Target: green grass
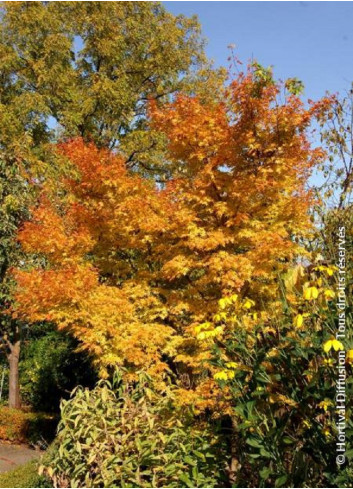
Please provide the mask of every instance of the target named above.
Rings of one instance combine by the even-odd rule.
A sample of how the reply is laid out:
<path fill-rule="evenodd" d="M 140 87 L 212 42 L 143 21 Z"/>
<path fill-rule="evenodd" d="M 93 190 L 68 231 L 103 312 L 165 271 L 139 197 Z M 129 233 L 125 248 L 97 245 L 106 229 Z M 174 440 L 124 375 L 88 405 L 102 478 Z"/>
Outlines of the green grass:
<path fill-rule="evenodd" d="M 0 488 L 43 488 L 52 487 L 48 481 L 43 477 L 38 475 L 38 463 L 36 460 L 32 460 L 32 461 L 20 466 L 13 470 L 0 474 Z"/>

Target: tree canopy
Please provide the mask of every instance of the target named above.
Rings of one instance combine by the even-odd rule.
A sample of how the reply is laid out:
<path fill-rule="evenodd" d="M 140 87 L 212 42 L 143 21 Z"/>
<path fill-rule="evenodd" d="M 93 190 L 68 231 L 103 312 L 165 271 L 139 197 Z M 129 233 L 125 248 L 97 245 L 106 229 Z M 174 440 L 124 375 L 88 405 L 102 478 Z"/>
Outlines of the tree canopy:
<path fill-rule="evenodd" d="M 222 297 L 236 293 L 256 303 L 258 309 L 268 302 L 276 299 L 277 290 L 276 281 L 303 251 L 299 241 L 311 227 L 308 211 L 312 198 L 305 186 L 311 170 L 324 157 L 321 150 L 311 149 L 305 133 L 312 119 L 330 103 L 325 99 L 306 109 L 299 98 L 290 94 L 282 105 L 276 100 L 281 87 L 272 80 L 264 84 L 251 67 L 248 72 L 233 82 L 224 100 L 204 106 L 198 97 L 179 96 L 169 105 L 150 104 L 151 125 L 167 137 L 169 158 L 173 163 L 173 177 L 162 187 L 126 168 L 124 156 L 77 139 L 61 144 L 57 150 L 71 163 L 73 176 L 55 183 L 55 189 L 47 185 L 39 206 L 33 209 L 32 220 L 24 225 L 18 237 L 25 251 L 33 254 L 34 260 L 27 270 L 18 268 L 15 275 L 19 286 L 16 297 L 18 314 L 31 320 L 52 320 L 62 328 L 69 328 L 95 357 L 105 376 L 108 368 L 119 363 L 133 371 L 143 367 L 160 378 L 159 374 L 179 369 L 193 376 L 207 355 L 194 330 L 213 316 Z"/>
<path fill-rule="evenodd" d="M 195 17 L 173 16 L 156 2 L 3 2 L 1 17 L 1 89 L 2 136 L 4 145 L 26 134 L 34 146 L 53 135 L 53 127 L 63 136 L 78 136 L 94 141 L 99 145 L 114 147 L 126 139 L 126 145 L 130 148 L 131 144 L 128 135 L 133 128 L 136 132 L 134 140 L 134 156 L 158 142 L 146 139 L 143 129 L 148 99 L 164 99 L 178 90 L 194 91 L 203 79 L 208 79 L 208 86 L 215 77 L 204 54 L 199 25 Z"/>
<path fill-rule="evenodd" d="M 136 172 L 143 173 L 153 178 L 169 171 L 164 159 L 165 139 L 157 133 L 146 129 L 146 110 L 149 99 L 164 100 L 172 97 L 176 91 L 197 92 L 204 97 L 216 90 L 222 77 L 221 73 L 212 70 L 203 51 L 203 44 L 197 19 L 171 15 L 157 2 L 2 2 L 0 16 L 0 137 L 2 234 L 0 238 L 0 266 L 1 270 L 0 299 L 5 310 L 12 301 L 8 271 L 19 263 L 22 254 L 15 237 L 31 205 L 40 193 L 43 182 L 63 176 L 67 169 L 52 150 L 52 142 L 78 136 L 87 141 L 94 141 L 98 147 L 108 147 L 125 155 L 124 164 Z M 18 384 L 18 363 L 21 333 L 21 326 L 2 315 L 2 345 L 11 360 L 11 374 L 15 375 L 10 392 L 17 391 L 15 405 L 19 405 Z M 16 353 L 13 347 L 16 342 Z"/>

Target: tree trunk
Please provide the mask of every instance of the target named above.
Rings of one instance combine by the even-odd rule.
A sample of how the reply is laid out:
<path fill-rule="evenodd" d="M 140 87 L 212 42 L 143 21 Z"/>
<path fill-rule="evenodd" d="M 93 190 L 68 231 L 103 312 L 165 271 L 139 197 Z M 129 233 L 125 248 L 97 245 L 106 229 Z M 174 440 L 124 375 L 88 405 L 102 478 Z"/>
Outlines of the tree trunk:
<path fill-rule="evenodd" d="M 20 398 L 19 373 L 20 342 L 20 338 L 16 338 L 13 344 L 9 344 L 10 353 L 8 354 L 9 368 L 9 407 L 18 409 L 21 407 Z"/>
<path fill-rule="evenodd" d="M 239 454 L 238 451 L 237 440 L 235 435 L 236 431 L 235 429 L 236 421 L 232 416 L 231 421 L 231 427 L 230 450 L 230 460 L 228 476 L 229 478 L 229 487 L 233 487 L 236 483 L 237 476 L 237 472 L 240 470 L 241 466 L 238 459 Z"/>

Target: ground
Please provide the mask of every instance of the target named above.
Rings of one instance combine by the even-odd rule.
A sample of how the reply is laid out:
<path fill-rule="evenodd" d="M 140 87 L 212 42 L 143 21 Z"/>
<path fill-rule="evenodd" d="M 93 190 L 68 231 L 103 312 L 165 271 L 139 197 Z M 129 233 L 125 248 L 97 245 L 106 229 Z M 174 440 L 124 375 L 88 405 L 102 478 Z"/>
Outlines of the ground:
<path fill-rule="evenodd" d="M 23 445 L 13 445 L 2 443 L 0 443 L 0 473 L 12 470 L 18 466 L 26 463 L 34 459 L 39 458 L 42 452 L 35 450 L 31 449 Z"/>

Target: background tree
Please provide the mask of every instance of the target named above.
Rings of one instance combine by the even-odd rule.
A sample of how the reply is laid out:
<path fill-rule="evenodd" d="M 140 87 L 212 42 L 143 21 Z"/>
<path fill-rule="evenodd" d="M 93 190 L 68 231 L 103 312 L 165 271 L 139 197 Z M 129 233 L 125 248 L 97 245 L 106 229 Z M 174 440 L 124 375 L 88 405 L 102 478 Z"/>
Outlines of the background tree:
<path fill-rule="evenodd" d="M 19 244 L 16 239 L 19 224 L 28 217 L 27 206 L 30 195 L 30 190 L 27 185 L 22 165 L 13 158 L 11 159 L 3 151 L 0 160 L 0 303 L 1 311 L 0 322 L 1 326 L 0 335 L 0 353 L 8 358 L 9 366 L 9 402 L 11 407 L 18 407 L 20 403 L 18 384 L 18 367 L 20 351 L 20 340 L 23 323 L 12 318 L 9 310 L 12 300 L 12 280 L 8 273 L 9 267 L 20 266 L 20 261 L 24 256 Z"/>
<path fill-rule="evenodd" d="M 326 205 L 330 204 L 342 209 L 352 204 L 353 168 L 353 87 L 345 96 L 335 98 L 330 110 L 320 118 L 321 131 L 320 131 L 322 142 L 327 150 L 328 156 L 327 160 L 321 169 L 325 180 L 322 186 L 323 195 Z"/>
<path fill-rule="evenodd" d="M 319 197 L 319 202 L 312 211 L 317 222 L 317 232 L 310 244 L 315 252 L 330 263 L 335 263 L 337 259 L 338 241 L 338 230 L 340 226 L 345 226 L 347 263 L 351 261 L 352 255 L 353 203 L 352 198 L 353 178 L 353 88 L 343 96 L 334 98 L 329 110 L 321 114 L 319 119 L 321 140 L 326 152 L 326 158 L 318 169 L 318 175 L 324 181 L 315 189 Z M 350 286 L 352 279 L 350 267 L 347 267 L 347 286 Z"/>
<path fill-rule="evenodd" d="M 20 370 L 21 398 L 24 405 L 30 405 L 32 409 L 39 412 L 52 413 L 58 413 L 61 399 L 68 399 L 73 389 L 78 385 L 93 388 L 98 379 L 89 355 L 77 352 L 78 341 L 66 333 L 58 331 L 55 325 L 48 323 L 38 323 L 26 328 L 22 338 Z"/>
<path fill-rule="evenodd" d="M 126 144 L 129 165 L 143 163 L 143 155 L 147 150 L 151 164 L 151 149 L 158 147 L 159 138 L 156 134 L 148 136 L 145 130 L 146 105 L 149 99 L 163 99 L 180 90 L 194 91 L 206 79 L 210 94 L 217 76 L 210 68 L 203 51 L 203 42 L 200 37 L 200 27 L 195 17 L 174 16 L 166 11 L 158 2 L 72 2 L 68 3 L 32 2 L 5 3 L 3 5 L 1 28 L 3 59 L 2 74 L 8 97 L 5 105 L 30 106 L 37 124 L 37 131 L 51 132 L 53 126 L 64 136 L 79 136 L 111 148 Z M 133 143 L 129 134 L 133 129 L 134 133 Z"/>

